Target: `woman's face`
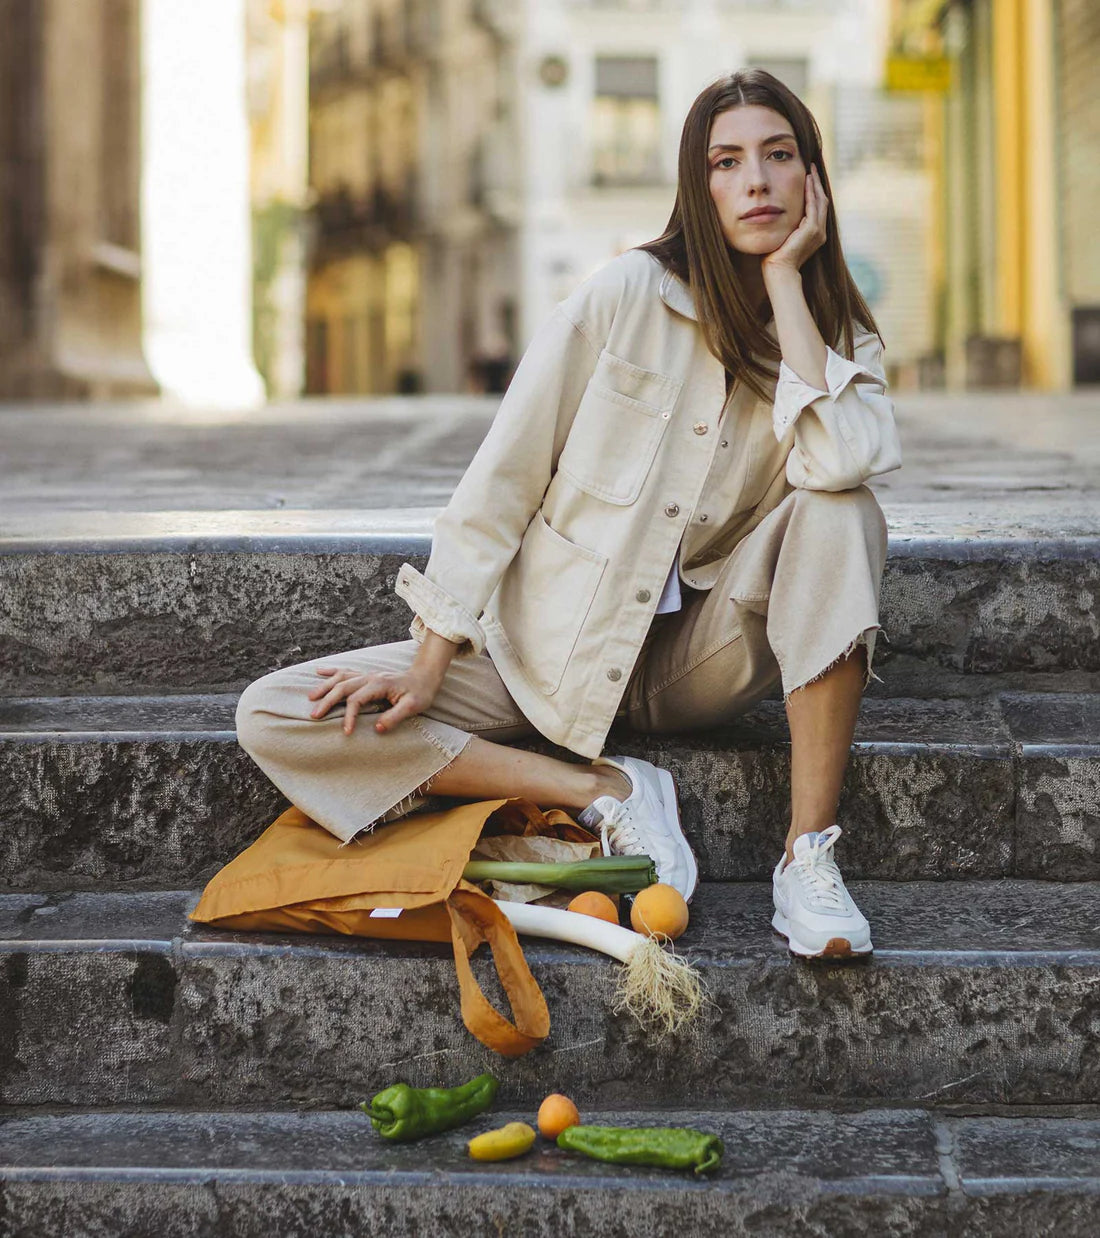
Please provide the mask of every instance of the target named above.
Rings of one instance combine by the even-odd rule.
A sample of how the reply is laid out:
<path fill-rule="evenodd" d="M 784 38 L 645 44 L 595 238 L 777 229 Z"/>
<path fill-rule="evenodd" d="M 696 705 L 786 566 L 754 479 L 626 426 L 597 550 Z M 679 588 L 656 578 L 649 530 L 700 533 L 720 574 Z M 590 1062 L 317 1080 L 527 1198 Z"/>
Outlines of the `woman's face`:
<path fill-rule="evenodd" d="M 739 105 L 715 116 L 708 141 L 708 176 L 711 195 L 717 209 L 720 223 L 726 242 L 738 252 L 763 256 L 777 250 L 798 225 L 804 215 L 807 168 L 802 161 L 791 124 L 781 114 L 761 105 Z M 747 218 L 747 214 L 765 206 L 769 213 Z"/>

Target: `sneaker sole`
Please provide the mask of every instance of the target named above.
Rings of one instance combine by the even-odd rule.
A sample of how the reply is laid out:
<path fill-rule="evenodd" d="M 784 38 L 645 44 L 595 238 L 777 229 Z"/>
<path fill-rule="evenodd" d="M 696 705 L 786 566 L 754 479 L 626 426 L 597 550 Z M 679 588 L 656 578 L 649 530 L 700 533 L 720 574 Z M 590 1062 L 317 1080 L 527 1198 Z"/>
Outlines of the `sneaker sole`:
<path fill-rule="evenodd" d="M 689 858 L 689 872 L 690 892 L 684 896 L 686 903 L 690 903 L 698 888 L 699 881 L 697 857 L 681 826 L 677 792 L 674 780 L 670 772 L 658 767 L 658 779 L 662 801 L 666 805 L 666 820 L 680 840 Z M 671 805 L 671 815 L 667 814 L 668 805 Z"/>
<path fill-rule="evenodd" d="M 787 919 L 777 911 L 772 920 L 772 927 L 777 933 L 785 938 L 791 955 L 805 960 L 822 959 L 832 961 L 848 959 L 856 960 L 869 958 L 873 952 L 873 945 L 869 942 L 865 945 L 853 947 L 849 938 L 841 936 L 831 937 L 822 948 L 816 950 L 805 945 L 792 936 Z"/>

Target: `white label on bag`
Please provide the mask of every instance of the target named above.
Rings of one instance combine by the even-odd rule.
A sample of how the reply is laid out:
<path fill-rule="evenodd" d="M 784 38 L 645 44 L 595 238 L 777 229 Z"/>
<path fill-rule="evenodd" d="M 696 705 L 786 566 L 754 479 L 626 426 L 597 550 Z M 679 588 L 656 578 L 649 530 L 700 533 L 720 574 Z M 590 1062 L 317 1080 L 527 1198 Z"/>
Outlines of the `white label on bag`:
<path fill-rule="evenodd" d="M 402 914 L 403 908 L 376 908 L 370 911 L 370 918 L 394 918 L 398 917 Z"/>

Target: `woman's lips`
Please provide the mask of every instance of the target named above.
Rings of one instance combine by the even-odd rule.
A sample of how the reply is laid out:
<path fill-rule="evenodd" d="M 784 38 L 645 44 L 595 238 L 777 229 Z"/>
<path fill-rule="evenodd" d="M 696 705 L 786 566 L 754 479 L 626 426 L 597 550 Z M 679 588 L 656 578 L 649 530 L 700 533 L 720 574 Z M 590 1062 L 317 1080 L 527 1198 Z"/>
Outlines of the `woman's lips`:
<path fill-rule="evenodd" d="M 779 210 L 775 210 L 748 216 L 743 216 L 741 221 L 752 224 L 755 223 L 767 223 L 778 219 L 783 212 Z"/>

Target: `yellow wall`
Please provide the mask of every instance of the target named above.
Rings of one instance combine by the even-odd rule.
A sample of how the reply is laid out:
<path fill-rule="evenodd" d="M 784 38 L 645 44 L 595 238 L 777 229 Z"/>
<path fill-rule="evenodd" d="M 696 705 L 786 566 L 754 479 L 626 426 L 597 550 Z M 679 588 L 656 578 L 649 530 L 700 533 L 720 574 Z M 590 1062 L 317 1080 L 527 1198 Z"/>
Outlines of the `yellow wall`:
<path fill-rule="evenodd" d="M 1024 385 L 1053 390 L 1069 384 L 1068 313 L 1059 294 L 1057 262 L 1057 181 L 1054 101 L 1052 8 L 1050 0 L 998 0 L 992 5 L 995 125 L 997 280 L 998 331 L 1022 337 Z"/>

